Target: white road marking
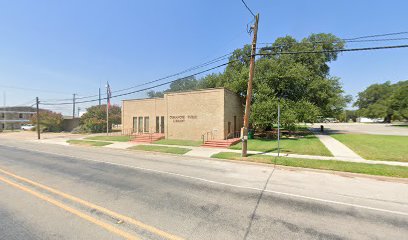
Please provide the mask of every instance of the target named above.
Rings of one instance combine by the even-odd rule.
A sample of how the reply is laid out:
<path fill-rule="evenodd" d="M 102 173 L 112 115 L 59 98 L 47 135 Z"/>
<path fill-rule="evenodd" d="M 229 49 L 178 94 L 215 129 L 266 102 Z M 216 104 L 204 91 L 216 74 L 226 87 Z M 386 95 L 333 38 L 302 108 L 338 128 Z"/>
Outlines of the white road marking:
<path fill-rule="evenodd" d="M 140 167 L 106 161 L 102 161 L 98 160 L 81 157 L 79 157 L 57 153 L 52 153 L 44 151 L 36 150 L 32 149 L 28 150 L 23 148 L 6 146 L 7 147 L 23 150 L 60 156 L 73 158 L 75 159 L 107 164 L 135 169 L 157 173 L 161 174 L 165 174 L 190 179 L 201 181 L 214 184 L 232 187 L 236 188 L 247 189 L 251 190 L 262 191 L 263 189 L 259 188 L 243 186 L 232 184 L 220 182 L 203 178 L 196 177 L 170 172 Z M 387 213 L 395 214 L 404 216 L 408 216 L 408 213 L 404 212 L 390 210 L 372 207 L 357 204 L 353 204 L 344 202 L 330 200 L 318 198 L 295 194 L 278 191 L 270 190 L 265 190 L 265 192 L 288 196 L 296 198 L 306 199 L 326 203 L 328 203 L 346 206 L 376 211 Z"/>

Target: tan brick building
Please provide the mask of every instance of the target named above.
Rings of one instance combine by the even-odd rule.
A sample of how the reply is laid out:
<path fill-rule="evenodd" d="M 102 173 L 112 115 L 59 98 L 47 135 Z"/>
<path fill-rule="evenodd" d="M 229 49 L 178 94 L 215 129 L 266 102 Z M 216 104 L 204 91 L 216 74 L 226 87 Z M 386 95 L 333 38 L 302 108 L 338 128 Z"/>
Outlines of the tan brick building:
<path fill-rule="evenodd" d="M 204 136 L 205 139 L 225 139 L 239 136 L 239 131 L 243 124 L 243 117 L 244 109 L 238 95 L 225 88 L 213 88 L 186 92 L 166 93 L 163 98 L 157 98 L 130 100 L 124 100 L 122 103 L 122 128 L 124 132 L 145 133 L 162 133 L 168 139 L 200 140 Z"/>

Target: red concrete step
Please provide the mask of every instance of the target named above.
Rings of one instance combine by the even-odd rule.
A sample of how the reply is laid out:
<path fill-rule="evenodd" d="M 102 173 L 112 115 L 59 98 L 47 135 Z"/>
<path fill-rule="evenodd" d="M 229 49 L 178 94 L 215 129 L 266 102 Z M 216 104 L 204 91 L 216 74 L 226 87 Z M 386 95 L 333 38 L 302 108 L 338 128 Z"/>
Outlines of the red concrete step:
<path fill-rule="evenodd" d="M 223 148 L 227 148 L 239 142 L 240 140 L 240 138 L 233 138 L 235 139 L 221 140 L 211 140 L 207 141 L 202 145 L 200 146 L 207 147 Z"/>
<path fill-rule="evenodd" d="M 136 135 L 132 141 L 135 142 L 142 142 L 149 143 L 160 140 L 164 138 L 165 138 L 164 134 L 139 134 L 141 135 Z"/>

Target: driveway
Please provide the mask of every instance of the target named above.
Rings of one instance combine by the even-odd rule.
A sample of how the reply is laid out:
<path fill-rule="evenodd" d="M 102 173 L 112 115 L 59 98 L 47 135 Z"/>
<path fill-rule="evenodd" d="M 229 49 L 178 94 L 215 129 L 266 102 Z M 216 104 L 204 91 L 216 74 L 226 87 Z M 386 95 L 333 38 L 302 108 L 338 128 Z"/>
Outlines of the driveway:
<path fill-rule="evenodd" d="M 373 124 L 355 123 L 314 123 L 311 127 L 316 129 L 320 129 L 320 125 L 324 125 L 324 129 L 332 133 L 357 133 L 368 134 L 389 135 L 408 136 L 408 127 L 396 127 L 389 124 L 385 124 L 377 123 Z"/>

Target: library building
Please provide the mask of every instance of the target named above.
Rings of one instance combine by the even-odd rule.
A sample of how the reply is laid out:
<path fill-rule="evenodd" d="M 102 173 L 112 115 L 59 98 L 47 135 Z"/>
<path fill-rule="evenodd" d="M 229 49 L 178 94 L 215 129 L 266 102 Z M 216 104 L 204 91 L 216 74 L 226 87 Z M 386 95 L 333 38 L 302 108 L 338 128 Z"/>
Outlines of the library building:
<path fill-rule="evenodd" d="M 238 95 L 231 91 L 225 88 L 212 88 L 185 92 L 165 93 L 163 98 L 154 98 L 127 100 L 122 101 L 122 131 L 140 134 L 153 134 L 162 138 L 171 139 L 194 140 L 221 140 L 238 138 L 243 124 L 244 107 Z"/>

